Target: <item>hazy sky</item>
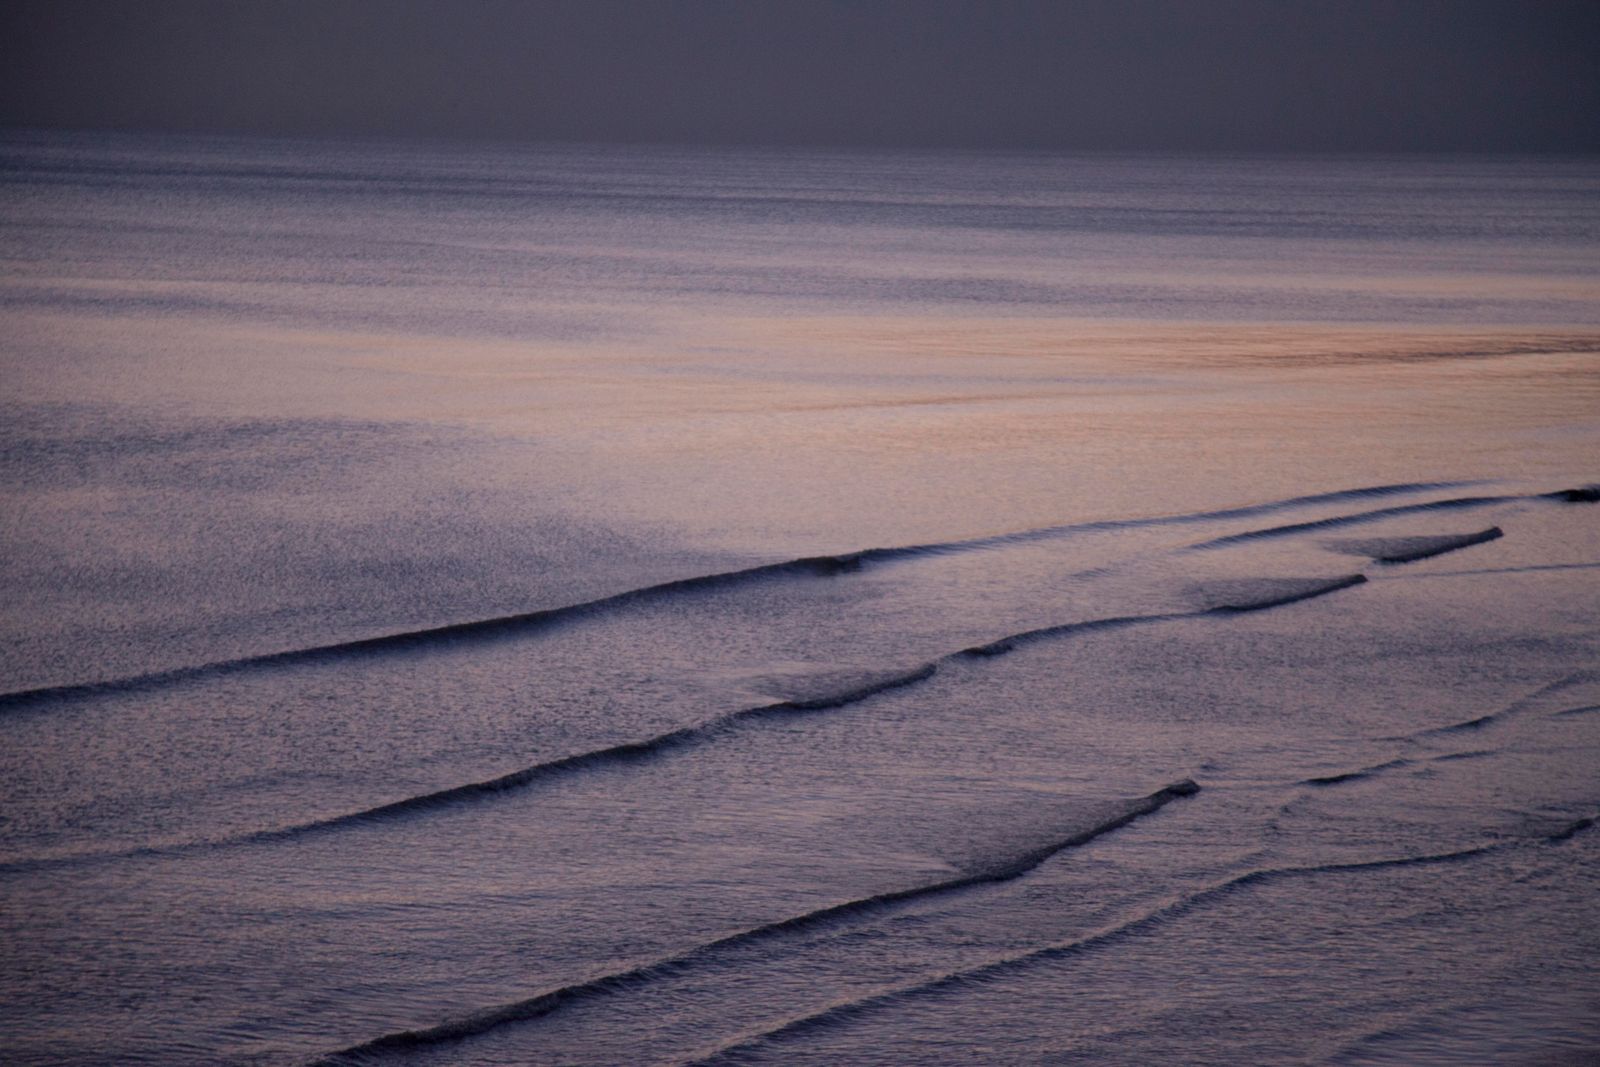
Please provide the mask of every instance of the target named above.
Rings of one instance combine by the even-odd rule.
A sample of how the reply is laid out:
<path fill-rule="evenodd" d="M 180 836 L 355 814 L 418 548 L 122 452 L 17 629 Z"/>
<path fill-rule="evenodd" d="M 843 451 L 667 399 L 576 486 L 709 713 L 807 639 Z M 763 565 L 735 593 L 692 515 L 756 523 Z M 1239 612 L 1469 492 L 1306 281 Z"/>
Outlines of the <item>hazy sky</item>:
<path fill-rule="evenodd" d="M 0 5 L 0 124 L 13 125 L 525 139 L 1097 148 L 1600 150 L 1600 0 L 675 0 L 5 0 Z"/>

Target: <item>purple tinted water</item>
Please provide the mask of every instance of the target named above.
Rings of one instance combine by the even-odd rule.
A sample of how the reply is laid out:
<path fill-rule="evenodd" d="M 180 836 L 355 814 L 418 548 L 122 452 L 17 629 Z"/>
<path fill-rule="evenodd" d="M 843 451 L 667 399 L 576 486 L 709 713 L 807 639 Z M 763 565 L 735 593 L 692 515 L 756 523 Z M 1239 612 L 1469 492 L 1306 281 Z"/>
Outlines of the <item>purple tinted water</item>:
<path fill-rule="evenodd" d="M 1600 168 L 1588 160 L 1074 157 L 344 144 L 15 134 L 0 141 L 0 594 L 0 1044 L 9 1063 L 304 1063 L 341 1052 L 345 1062 L 1451 1062 L 1580 1056 L 1600 1046 L 1596 973 L 1600 510 L 1546 494 L 1600 478 Z"/>

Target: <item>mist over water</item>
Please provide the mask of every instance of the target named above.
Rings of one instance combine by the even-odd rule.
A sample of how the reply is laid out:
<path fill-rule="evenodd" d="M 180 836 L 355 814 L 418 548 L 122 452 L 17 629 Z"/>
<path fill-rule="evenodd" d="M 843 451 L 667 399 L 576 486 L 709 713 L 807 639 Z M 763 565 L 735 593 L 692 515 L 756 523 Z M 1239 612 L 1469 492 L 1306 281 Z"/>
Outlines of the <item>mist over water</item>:
<path fill-rule="evenodd" d="M 1096 156 L 418 145 L 9 133 L 0 142 L 0 925 L 0 1050 L 17 1063 L 584 1063 L 1499 1062 L 1591 1054 L 1599 1047 L 1600 752 L 1600 469 L 1600 165 L 1583 159 Z"/>

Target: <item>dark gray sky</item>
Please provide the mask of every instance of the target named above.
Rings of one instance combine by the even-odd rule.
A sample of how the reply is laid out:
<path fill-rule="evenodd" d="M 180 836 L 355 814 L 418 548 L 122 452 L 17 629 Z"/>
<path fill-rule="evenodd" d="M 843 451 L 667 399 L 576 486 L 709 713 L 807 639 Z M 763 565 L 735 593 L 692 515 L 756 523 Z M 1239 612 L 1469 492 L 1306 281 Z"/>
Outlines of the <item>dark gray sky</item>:
<path fill-rule="evenodd" d="M 519 139 L 1157 149 L 1425 150 L 1600 150 L 1600 0 L 620 0 L 3 0 L 0 4 L 0 125 Z"/>

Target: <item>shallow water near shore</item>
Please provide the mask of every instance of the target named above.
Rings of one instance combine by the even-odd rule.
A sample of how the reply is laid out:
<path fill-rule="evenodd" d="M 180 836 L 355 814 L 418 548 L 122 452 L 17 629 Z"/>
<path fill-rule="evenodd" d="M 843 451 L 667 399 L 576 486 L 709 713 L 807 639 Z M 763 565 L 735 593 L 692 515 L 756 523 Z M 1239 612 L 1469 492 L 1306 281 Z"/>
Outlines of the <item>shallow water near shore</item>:
<path fill-rule="evenodd" d="M 7 133 L 0 142 L 0 491 L 0 938 L 0 1049 L 8 1063 L 297 1064 L 1560 1062 L 1600 1051 L 1600 492 L 1600 164 L 1576 159 L 1126 157 L 407 145 Z"/>

